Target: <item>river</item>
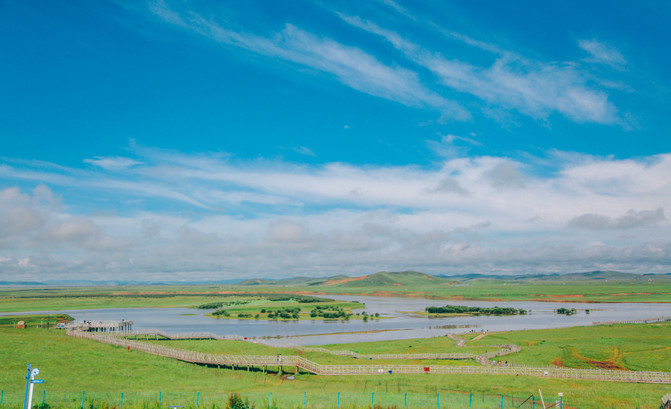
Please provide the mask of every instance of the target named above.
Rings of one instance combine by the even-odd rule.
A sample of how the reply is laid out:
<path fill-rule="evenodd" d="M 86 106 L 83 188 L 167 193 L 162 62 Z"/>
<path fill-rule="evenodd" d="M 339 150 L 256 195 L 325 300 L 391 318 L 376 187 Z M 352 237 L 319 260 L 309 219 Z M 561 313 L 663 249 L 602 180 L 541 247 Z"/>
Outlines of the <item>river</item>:
<path fill-rule="evenodd" d="M 592 325 L 594 321 L 614 321 L 639 320 L 671 315 L 671 304 L 656 303 L 553 303 L 524 301 L 504 302 L 428 300 L 424 299 L 334 295 L 327 297 L 340 300 L 357 301 L 366 304 L 365 311 L 371 314 L 380 313 L 381 319 L 370 319 L 367 323 L 360 320 L 317 320 L 293 321 L 216 319 L 204 315 L 211 311 L 185 308 L 140 308 L 50 311 L 42 311 L 38 313 L 67 313 L 77 320 L 129 320 L 134 322 L 133 329 L 158 329 L 173 333 L 198 332 L 210 332 L 221 335 L 238 335 L 251 338 L 263 338 L 266 343 L 309 345 L 420 338 L 443 336 L 449 333 L 460 333 L 470 331 L 498 331 L 554 328 Z M 417 311 L 422 311 L 428 306 L 442 306 L 446 304 L 487 307 L 510 307 L 529 310 L 529 315 L 503 316 L 475 316 L 440 318 L 430 318 L 411 313 Z M 557 314 L 553 311 L 561 307 L 578 309 L 578 313 L 571 316 Z"/>

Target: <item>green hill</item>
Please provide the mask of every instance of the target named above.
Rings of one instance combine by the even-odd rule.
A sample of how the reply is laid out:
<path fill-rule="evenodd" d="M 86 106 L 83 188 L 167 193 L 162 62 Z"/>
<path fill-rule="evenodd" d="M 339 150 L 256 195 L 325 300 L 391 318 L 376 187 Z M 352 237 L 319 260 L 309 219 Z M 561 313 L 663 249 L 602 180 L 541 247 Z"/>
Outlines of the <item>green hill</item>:
<path fill-rule="evenodd" d="M 328 285 L 342 287 L 373 287 L 396 286 L 417 286 L 433 284 L 440 284 L 445 282 L 445 279 L 419 272 L 411 271 L 405 271 L 403 272 L 380 272 L 373 274 L 354 278 L 350 277 L 340 280 L 332 280 L 323 284 Z"/>

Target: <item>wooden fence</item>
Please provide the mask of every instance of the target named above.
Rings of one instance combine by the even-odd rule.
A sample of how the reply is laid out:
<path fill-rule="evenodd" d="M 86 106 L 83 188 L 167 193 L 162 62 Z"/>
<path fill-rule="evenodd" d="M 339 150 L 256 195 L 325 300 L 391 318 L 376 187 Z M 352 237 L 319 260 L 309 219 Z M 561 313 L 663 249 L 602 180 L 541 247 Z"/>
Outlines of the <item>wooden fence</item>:
<path fill-rule="evenodd" d="M 235 335 L 220 335 L 209 332 L 170 333 L 157 329 L 142 329 L 144 330 L 123 331 L 114 333 L 116 336 L 125 337 L 143 337 L 150 340 L 150 336 L 157 340 L 159 337 L 172 340 L 206 339 L 223 340 L 244 340 L 243 336 Z"/>
<path fill-rule="evenodd" d="M 320 352 L 340 356 L 348 356 L 356 359 L 373 360 L 463 360 L 472 359 L 477 361 L 484 365 L 492 364 L 496 363 L 489 361 L 493 358 L 521 351 L 521 348 L 516 345 L 499 345 L 501 349 L 479 355 L 468 353 L 429 353 L 407 354 L 361 354 L 347 350 L 331 350 L 319 347 L 308 347 L 297 345 L 292 345 L 286 344 L 284 347 L 310 352 Z M 168 333 L 164 331 L 156 329 L 146 329 L 115 333 L 116 336 L 127 337 L 144 337 L 146 341 L 152 337 L 157 340 L 159 337 L 172 340 L 203 339 L 228 340 L 245 340 L 247 339 L 237 335 L 229 335 L 223 336 L 208 332 L 176 333 Z"/>
<path fill-rule="evenodd" d="M 331 350 L 319 347 L 303 347 L 299 346 L 295 348 L 308 352 L 320 352 L 340 356 L 348 356 L 356 359 L 389 360 L 394 360 L 398 359 L 407 360 L 453 360 L 476 359 L 477 355 L 470 353 L 428 353 L 406 354 L 361 354 L 347 350 Z"/>
<path fill-rule="evenodd" d="M 671 316 L 666 316 L 662 317 L 659 317 L 643 319 L 634 320 L 618 321 L 594 321 L 592 325 L 602 325 L 625 324 L 632 324 L 651 323 L 666 322 L 671 321 Z"/>
<path fill-rule="evenodd" d="M 239 367 L 289 366 L 319 375 L 372 375 L 395 374 L 441 374 L 506 375 L 513 376 L 518 375 L 551 378 L 580 379 L 625 382 L 671 384 L 671 372 L 626 371 L 615 371 L 599 369 L 580 369 L 557 367 L 488 366 L 407 365 L 322 365 L 299 356 L 271 355 L 273 356 L 210 354 L 180 349 L 138 341 L 124 339 L 106 334 L 68 331 L 69 335 L 81 338 L 85 338 L 183 361 L 200 364 Z"/>

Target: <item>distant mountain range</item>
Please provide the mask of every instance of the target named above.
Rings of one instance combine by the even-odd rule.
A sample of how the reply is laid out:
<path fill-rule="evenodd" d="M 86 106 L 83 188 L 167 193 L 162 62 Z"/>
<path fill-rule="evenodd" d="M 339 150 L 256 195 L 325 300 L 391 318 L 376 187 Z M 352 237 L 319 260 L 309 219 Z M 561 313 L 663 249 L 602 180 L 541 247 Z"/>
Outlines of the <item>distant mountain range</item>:
<path fill-rule="evenodd" d="M 358 287 L 416 285 L 422 283 L 443 283 L 447 281 L 443 278 L 413 271 L 405 271 L 403 272 L 383 272 L 357 277 L 353 277 L 340 275 L 324 278 L 297 278 L 272 280 L 266 279 L 265 280 L 259 279 L 247 280 L 239 282 L 238 285 L 263 285 L 306 286 L 325 285 L 339 287 Z"/>
<path fill-rule="evenodd" d="M 126 286 L 149 285 L 223 285 L 230 284 L 248 286 L 296 286 L 369 287 L 407 286 L 426 284 L 442 284 L 452 282 L 466 282 L 480 280 L 515 282 L 584 281 L 628 281 L 652 279 L 657 280 L 671 280 L 671 274 L 644 274 L 626 273 L 614 271 L 596 271 L 559 274 L 560 273 L 513 275 L 464 274 L 456 275 L 431 275 L 415 271 L 383 272 L 355 277 L 343 275 L 338 275 L 327 277 L 297 277 L 281 279 L 262 279 L 203 281 L 160 281 L 162 282 L 113 280 L 107 281 L 81 280 L 10 281 L 0 281 L 0 286 Z"/>
<path fill-rule="evenodd" d="M 614 271 L 597 271 L 561 274 L 557 273 L 522 275 L 495 275 L 473 274 L 451 275 L 431 275 L 424 273 L 412 271 L 405 271 L 401 272 L 382 272 L 356 277 L 340 275 L 323 278 L 300 277 L 285 279 L 252 279 L 239 282 L 238 285 L 291 286 L 313 286 L 322 285 L 338 287 L 365 287 L 404 286 L 435 283 L 440 284 L 448 282 L 465 282 L 477 280 L 509 281 L 529 282 L 538 281 L 542 282 L 551 281 L 599 281 L 604 280 L 625 281 L 638 280 L 650 278 L 671 280 L 671 274 L 645 274 L 625 273 Z"/>

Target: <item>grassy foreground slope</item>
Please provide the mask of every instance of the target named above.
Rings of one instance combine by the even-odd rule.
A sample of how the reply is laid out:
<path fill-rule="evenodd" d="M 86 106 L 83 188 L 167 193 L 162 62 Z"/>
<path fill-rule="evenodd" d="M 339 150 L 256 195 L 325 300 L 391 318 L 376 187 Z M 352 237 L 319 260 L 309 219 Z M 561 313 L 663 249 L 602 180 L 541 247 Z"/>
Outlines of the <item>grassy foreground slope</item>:
<path fill-rule="evenodd" d="M 468 352 L 479 353 L 484 350 L 493 350 L 492 345 L 515 344 L 522 346 L 521 352 L 505 356 L 501 360 L 521 365 L 536 366 L 548 366 L 555 365 L 576 368 L 598 368 L 643 371 L 654 371 L 671 372 L 671 321 L 653 324 L 620 324 L 565 328 L 546 330 L 528 330 L 491 333 L 479 340 L 471 340 L 475 334 L 458 335 L 467 340 L 466 346 L 461 348 L 454 347 L 456 342 L 446 337 L 439 337 L 410 340 L 368 342 L 325 346 L 329 349 L 346 349 L 365 354 L 444 352 Z"/>
<path fill-rule="evenodd" d="M 40 396 L 44 389 L 49 397 L 62 392 L 82 393 L 107 392 L 115 396 L 124 391 L 129 397 L 132 392 L 200 392 L 204 397 L 210 394 L 226 394 L 232 391 L 255 397 L 266 396 L 271 392 L 278 396 L 282 395 L 309 396 L 329 394 L 333 396 L 338 392 L 377 393 L 381 396 L 388 392 L 411 393 L 434 396 L 437 392 L 449 397 L 450 391 L 527 396 L 541 388 L 545 396 L 555 396 L 563 391 L 567 405 L 583 408 L 658 408 L 661 395 L 668 393 L 668 385 L 634 384 L 588 381 L 557 380 L 528 377 L 447 375 L 395 375 L 352 377 L 322 377 L 301 374 L 291 381 L 274 374 L 207 368 L 87 340 L 68 337 L 61 331 L 32 328 L 21 330 L 0 327 L 0 387 L 6 396 L 23 394 L 25 369 L 28 362 L 40 368 L 45 384 L 36 386 L 36 396 Z M 574 333 L 553 330 L 491 334 L 478 342 L 484 343 L 527 339 L 539 347 L 537 354 L 532 353 L 534 346 L 529 346 L 529 356 L 521 354 L 519 359 L 531 364 L 544 363 L 555 355 L 553 348 L 560 348 L 560 343 L 577 336 L 575 343 L 579 348 L 589 348 L 593 345 L 609 348 L 607 342 L 597 340 L 586 345 L 582 344 L 591 335 L 576 328 Z M 453 342 L 445 337 L 426 340 L 396 341 L 397 345 L 391 343 L 374 343 L 331 346 L 337 349 L 349 348 L 364 352 L 377 353 L 403 346 L 407 350 L 428 349 Z M 647 337 L 656 342 L 664 342 L 661 335 L 668 334 L 669 326 L 636 325 L 632 326 L 613 327 L 611 337 L 619 336 L 622 342 L 628 343 L 638 337 Z M 221 348 L 242 352 L 248 349 L 250 353 L 292 353 L 287 350 L 244 344 L 224 343 Z M 628 363 L 645 369 L 660 368 L 644 360 L 633 360 Z M 209 341 L 205 349 L 215 351 L 220 350 L 215 342 Z M 655 352 L 649 349 L 646 353 L 659 362 L 663 358 Z M 548 342 L 538 345 L 540 338 L 547 340 L 556 339 L 556 346 Z M 585 349 L 579 349 L 582 354 L 591 353 Z"/>

